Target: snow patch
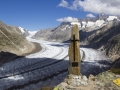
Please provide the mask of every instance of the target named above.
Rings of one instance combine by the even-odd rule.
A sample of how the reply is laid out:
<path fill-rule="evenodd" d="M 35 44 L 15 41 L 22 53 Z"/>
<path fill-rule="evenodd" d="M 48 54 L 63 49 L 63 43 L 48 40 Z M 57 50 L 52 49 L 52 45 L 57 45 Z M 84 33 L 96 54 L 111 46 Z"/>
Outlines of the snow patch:
<path fill-rule="evenodd" d="M 87 26 L 85 27 L 89 27 L 94 25 L 95 23 L 91 21 L 88 21 Z"/>
<path fill-rule="evenodd" d="M 82 28 L 85 28 L 87 23 L 84 21 L 82 21 Z"/>
<path fill-rule="evenodd" d="M 97 20 L 95 23 L 95 25 L 100 27 L 101 26 L 102 26 L 105 21 L 103 20 Z"/>
<path fill-rule="evenodd" d="M 65 31 L 69 26 L 70 25 L 66 25 L 65 28 L 64 28 L 60 30 Z"/>
<path fill-rule="evenodd" d="M 109 16 L 107 19 L 107 21 L 112 21 L 110 20 L 118 19 L 117 16 Z"/>
<path fill-rule="evenodd" d="M 71 25 L 75 25 L 76 23 L 80 28 L 81 26 L 80 22 L 71 22 Z"/>
<path fill-rule="evenodd" d="M 15 80 L 16 81 L 21 79 L 25 79 L 23 77 L 16 75 L 17 76 L 13 76 L 6 78 L 10 80 Z"/>
<path fill-rule="evenodd" d="M 21 30 L 22 34 L 26 31 L 23 30 L 25 29 L 21 27 L 17 27 Z"/>
<path fill-rule="evenodd" d="M 96 22 L 88 21 L 89 22 L 82 21 L 82 28 L 96 26 L 94 27 L 99 27 L 103 25 L 105 22 L 104 20 L 97 20 Z"/>

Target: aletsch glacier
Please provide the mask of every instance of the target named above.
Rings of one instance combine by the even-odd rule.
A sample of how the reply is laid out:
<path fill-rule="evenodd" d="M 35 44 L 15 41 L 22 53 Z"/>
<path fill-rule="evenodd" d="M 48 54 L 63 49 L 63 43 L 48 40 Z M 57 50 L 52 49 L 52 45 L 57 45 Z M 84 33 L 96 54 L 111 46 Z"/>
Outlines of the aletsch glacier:
<path fill-rule="evenodd" d="M 69 44 L 63 43 L 54 42 L 50 42 L 46 41 L 33 39 L 31 38 L 35 33 L 36 32 L 32 33 L 26 38 L 30 41 L 33 42 L 41 43 L 39 44 L 42 46 L 42 50 L 34 54 L 28 55 L 28 56 L 17 59 L 2 65 L 0 68 L 0 88 L 3 90 L 8 89 L 8 90 L 12 89 L 21 90 L 34 90 L 39 89 L 44 86 L 54 86 L 58 84 L 62 81 L 64 80 L 64 79 L 67 75 L 68 61 L 69 59 L 67 55 L 68 55 L 68 50 Z M 85 58 L 83 62 L 82 63 L 81 73 L 88 76 L 91 74 L 95 75 L 101 72 L 109 69 L 111 64 L 111 60 L 101 52 L 100 51 L 89 48 L 79 48 L 84 51 L 85 55 Z"/>

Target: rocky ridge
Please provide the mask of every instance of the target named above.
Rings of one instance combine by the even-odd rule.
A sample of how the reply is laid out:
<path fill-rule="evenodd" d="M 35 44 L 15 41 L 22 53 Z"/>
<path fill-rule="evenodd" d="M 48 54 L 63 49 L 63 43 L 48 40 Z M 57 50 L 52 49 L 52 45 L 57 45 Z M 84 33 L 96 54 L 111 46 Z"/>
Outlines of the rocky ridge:
<path fill-rule="evenodd" d="M 61 23 L 61 25 L 55 28 L 46 29 L 42 30 L 39 30 L 32 38 L 45 40 L 50 41 L 57 41 L 61 42 L 69 40 L 70 38 L 71 25 L 68 21 L 68 23 Z"/>
<path fill-rule="evenodd" d="M 120 56 L 120 52 L 119 54 L 120 50 L 120 44 L 119 46 L 120 42 L 119 38 L 120 36 L 120 21 L 116 20 L 115 20 L 108 22 L 107 25 L 106 25 L 99 29 L 89 32 L 85 31 L 86 30 L 82 30 L 80 31 L 81 37 L 80 35 L 81 41 L 81 43 L 85 45 L 93 48 L 98 49 L 102 51 L 111 58 L 115 60 L 119 58 Z"/>
<path fill-rule="evenodd" d="M 30 52 L 35 48 L 34 44 L 30 43 L 22 34 L 21 30 L 17 27 L 13 26 L 9 26 L 0 21 L 0 51 L 8 52 L 18 55 L 20 55 Z"/>

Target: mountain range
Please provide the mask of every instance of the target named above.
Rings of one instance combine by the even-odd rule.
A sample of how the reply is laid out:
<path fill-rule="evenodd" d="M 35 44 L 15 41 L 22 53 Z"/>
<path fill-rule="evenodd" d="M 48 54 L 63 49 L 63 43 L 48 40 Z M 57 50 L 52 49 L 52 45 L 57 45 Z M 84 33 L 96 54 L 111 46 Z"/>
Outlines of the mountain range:
<path fill-rule="evenodd" d="M 81 19 L 80 20 L 79 18 L 77 22 L 63 22 L 57 27 L 48 29 L 40 30 L 39 30 L 33 38 L 40 39 L 42 39 L 52 41 L 62 41 L 60 42 L 66 41 L 70 39 L 70 35 L 71 27 L 75 24 L 77 24 L 78 25 L 80 30 L 81 30 L 85 29 L 84 30 L 89 32 L 100 28 L 104 26 L 110 21 L 114 20 L 115 19 L 119 20 L 119 17 L 117 16 L 110 16 L 102 14 L 99 15 L 95 18 L 91 18 L 89 17 Z"/>

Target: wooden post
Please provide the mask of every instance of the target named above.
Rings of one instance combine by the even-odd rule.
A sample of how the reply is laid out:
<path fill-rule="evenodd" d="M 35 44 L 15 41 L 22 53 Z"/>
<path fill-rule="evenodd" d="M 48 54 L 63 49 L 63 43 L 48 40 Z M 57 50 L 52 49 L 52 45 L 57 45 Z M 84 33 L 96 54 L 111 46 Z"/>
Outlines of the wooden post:
<path fill-rule="evenodd" d="M 71 74 L 76 75 L 80 75 L 80 66 L 81 62 L 80 59 L 80 55 L 79 44 L 80 46 L 79 40 L 79 36 L 78 25 L 74 25 L 72 28 L 71 33 L 71 41 L 69 49 L 69 62 L 68 73 Z"/>

